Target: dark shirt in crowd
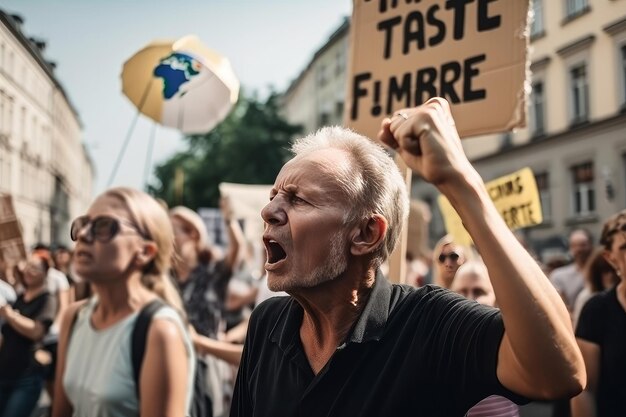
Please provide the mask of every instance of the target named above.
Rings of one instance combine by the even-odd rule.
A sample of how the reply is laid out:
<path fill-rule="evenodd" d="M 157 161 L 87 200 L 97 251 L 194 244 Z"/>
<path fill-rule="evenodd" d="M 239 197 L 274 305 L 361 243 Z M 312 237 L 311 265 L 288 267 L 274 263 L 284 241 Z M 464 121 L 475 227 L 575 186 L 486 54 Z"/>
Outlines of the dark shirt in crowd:
<path fill-rule="evenodd" d="M 9 380 L 21 378 L 41 371 L 41 365 L 38 364 L 34 356 L 37 349 L 42 345 L 20 334 L 10 324 L 5 324 L 2 328 L 2 344 L 0 348 L 0 379 L 5 380 Z M 24 300 L 24 296 L 20 295 L 12 306 L 14 310 L 18 310 L 20 315 L 27 317 L 42 324 L 46 332 L 54 321 L 57 307 L 55 297 L 51 295 L 46 291 L 37 296 L 28 302 Z"/>
<path fill-rule="evenodd" d="M 201 265 L 192 270 L 187 280 L 179 284 L 184 306 L 188 315 L 189 321 L 198 333 L 207 337 L 216 338 L 219 330 L 219 325 L 224 311 L 227 288 L 232 272 L 224 261 L 218 261 L 207 266 Z"/>
<path fill-rule="evenodd" d="M 617 299 L 616 287 L 608 291 L 600 293 L 594 296 L 586 303 L 581 312 L 576 331 L 576 337 L 597 344 L 601 349 L 597 392 L 595 396 L 597 407 L 597 417 L 626 417 L 626 398 L 623 391 L 626 386 L 626 312 Z"/>
<path fill-rule="evenodd" d="M 270 299 L 255 309 L 252 315 L 231 407 L 231 416 L 415 416 L 463 416 L 469 408 L 491 394 L 501 395 L 517 402 L 527 401 L 501 385 L 496 376 L 497 356 L 504 329 L 500 310 L 478 304 L 449 291 L 428 285 L 419 289 L 390 283 L 379 273 L 367 303 L 345 342 L 341 344 L 318 375 L 314 374 L 304 353 L 299 334 L 303 313 L 302 307 L 291 297 L 278 297 Z"/>

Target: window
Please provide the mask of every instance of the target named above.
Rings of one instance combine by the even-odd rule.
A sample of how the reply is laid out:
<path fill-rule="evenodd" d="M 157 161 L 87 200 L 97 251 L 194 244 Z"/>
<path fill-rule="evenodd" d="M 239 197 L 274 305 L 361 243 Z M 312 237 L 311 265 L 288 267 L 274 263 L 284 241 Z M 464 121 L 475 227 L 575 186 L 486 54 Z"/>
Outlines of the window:
<path fill-rule="evenodd" d="M 20 170 L 20 186 L 21 194 L 24 198 L 25 197 L 27 196 L 26 191 L 27 186 L 26 181 L 27 174 L 25 164 L 26 163 L 23 159 L 19 162 L 21 163 Z"/>
<path fill-rule="evenodd" d="M 14 61 L 14 54 L 11 50 L 11 52 L 9 52 L 7 65 L 6 69 L 6 73 L 11 77 L 13 77 Z"/>
<path fill-rule="evenodd" d="M 42 150 L 40 149 L 39 138 L 37 134 L 38 132 L 37 120 L 36 116 L 32 116 L 30 141 L 35 151 L 36 152 Z"/>
<path fill-rule="evenodd" d="M 342 49 L 336 53 L 336 58 L 335 75 L 341 77 L 345 75 L 345 53 Z"/>
<path fill-rule="evenodd" d="M 7 117 L 5 120 L 6 124 L 6 128 L 5 132 L 10 136 L 12 132 L 13 122 L 13 117 L 14 101 L 12 97 L 8 96 L 6 96 L 7 100 L 6 99 L 7 113 Z"/>
<path fill-rule="evenodd" d="M 549 172 L 543 172 L 535 175 L 535 179 L 539 195 L 541 207 L 543 222 L 550 221 L 551 217 L 551 198 L 549 186 Z"/>
<path fill-rule="evenodd" d="M 6 158 L 4 162 L 2 177 L 3 184 L 6 191 L 7 190 L 10 194 L 12 190 L 11 181 L 11 171 L 12 167 L 11 162 L 11 158 L 10 154 L 6 154 Z"/>
<path fill-rule="evenodd" d="M 339 122 L 340 125 L 343 117 L 344 109 L 344 102 L 342 101 L 337 101 L 335 104 L 335 117 Z"/>
<path fill-rule="evenodd" d="M 624 176 L 624 184 L 626 184 L 626 153 L 623 153 L 622 156 L 622 160 L 623 170 L 622 172 Z M 623 206 L 626 206 L 626 197 L 625 197 Z M 626 188 L 624 191 L 624 196 L 626 196 Z"/>
<path fill-rule="evenodd" d="M 545 132 L 545 105 L 544 86 L 543 82 L 539 81 L 534 83 L 532 86 L 530 115 L 531 119 L 531 135 L 535 137 L 543 135 Z"/>
<path fill-rule="evenodd" d="M 621 67 L 622 87 L 622 105 L 626 105 L 626 44 L 624 44 L 620 47 L 621 55 Z"/>
<path fill-rule="evenodd" d="M 587 162 L 576 165 L 571 168 L 572 181 L 573 185 L 572 200 L 572 214 L 576 216 L 583 216 L 595 212 L 595 198 L 594 175 L 594 169 L 593 162 Z"/>
<path fill-rule="evenodd" d="M 322 127 L 326 126 L 330 124 L 330 114 L 326 112 L 323 112 L 319 114 L 319 116 L 318 127 Z"/>
<path fill-rule="evenodd" d="M 319 66 L 317 74 L 319 88 L 325 86 L 328 80 L 327 72 L 327 68 L 324 64 Z"/>
<path fill-rule="evenodd" d="M 20 116 L 20 138 L 22 142 L 26 141 L 26 108 L 22 106 Z"/>
<path fill-rule="evenodd" d="M 566 0 L 566 18 L 574 17 L 585 12 L 588 8 L 588 4 L 587 0 Z"/>
<path fill-rule="evenodd" d="M 532 4 L 533 12 L 533 18 L 531 24 L 530 30 L 530 34 L 531 38 L 539 36 L 544 33 L 544 27 L 543 4 L 543 0 L 534 0 Z"/>
<path fill-rule="evenodd" d="M 6 133 L 5 110 L 5 101 L 6 101 L 4 92 L 0 89 L 0 134 Z"/>
<path fill-rule="evenodd" d="M 571 94 L 571 120 L 572 124 L 575 124 L 587 121 L 589 109 L 588 102 L 588 91 L 586 65 L 582 64 L 571 68 L 570 72 Z"/>

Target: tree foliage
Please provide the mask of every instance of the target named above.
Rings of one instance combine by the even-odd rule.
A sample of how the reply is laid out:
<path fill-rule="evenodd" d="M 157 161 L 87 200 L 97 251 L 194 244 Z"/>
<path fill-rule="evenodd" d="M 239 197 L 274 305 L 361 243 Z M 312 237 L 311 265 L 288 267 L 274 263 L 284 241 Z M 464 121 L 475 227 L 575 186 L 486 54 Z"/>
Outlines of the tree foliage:
<path fill-rule="evenodd" d="M 290 124 L 280 116 L 278 105 L 279 95 L 271 94 L 264 102 L 254 97 L 247 97 L 242 94 L 235 108 L 222 123 L 207 134 L 189 136 L 185 138 L 189 148 L 176 154 L 155 168 L 156 183 L 148 186 L 148 191 L 156 197 L 163 199 L 171 206 L 183 204 L 193 209 L 200 207 L 217 207 L 219 198 L 218 183 L 227 182 L 250 184 L 272 184 L 278 172 L 289 156 L 289 148 L 292 137 L 301 131 L 301 126 Z M 181 171 L 183 175 L 182 190 L 176 184 L 176 171 Z"/>

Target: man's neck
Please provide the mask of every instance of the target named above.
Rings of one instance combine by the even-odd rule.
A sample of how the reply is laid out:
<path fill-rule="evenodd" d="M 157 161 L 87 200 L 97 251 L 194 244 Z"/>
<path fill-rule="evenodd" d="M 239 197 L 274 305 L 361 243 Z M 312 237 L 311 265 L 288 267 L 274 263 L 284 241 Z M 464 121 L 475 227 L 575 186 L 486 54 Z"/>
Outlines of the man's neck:
<path fill-rule="evenodd" d="M 293 294 L 294 297 L 304 309 L 304 313 L 300 331 L 300 336 L 305 353 L 315 374 L 319 372 L 330 358 L 338 346 L 345 341 L 354 324 L 360 315 L 369 297 L 375 281 L 375 270 L 359 274 L 350 274 L 349 272 L 338 278 L 313 288 L 306 289 Z"/>
<path fill-rule="evenodd" d="M 583 259 L 576 259 L 574 262 L 574 264 L 576 268 L 578 271 L 582 271 L 583 270 L 587 260 L 587 258 Z"/>

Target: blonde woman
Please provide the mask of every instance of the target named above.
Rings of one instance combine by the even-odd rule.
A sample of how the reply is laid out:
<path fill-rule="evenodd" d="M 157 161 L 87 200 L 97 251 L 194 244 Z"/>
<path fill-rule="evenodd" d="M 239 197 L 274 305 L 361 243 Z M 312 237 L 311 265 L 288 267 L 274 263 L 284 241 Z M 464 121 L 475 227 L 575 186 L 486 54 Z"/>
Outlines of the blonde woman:
<path fill-rule="evenodd" d="M 162 416 L 181 417 L 187 415 L 191 398 L 194 369 L 194 353 L 181 316 L 182 308 L 178 295 L 168 276 L 173 248 L 173 231 L 166 211 L 153 199 L 145 193 L 127 188 L 114 188 L 97 197 L 86 214 L 73 221 L 70 236 L 76 243 L 73 262 L 76 273 L 91 284 L 95 295 L 85 302 L 71 305 L 64 316 L 61 331 L 53 410 L 53 417 L 85 416 L 96 417 Z M 145 351 L 136 387 L 131 360 L 131 333 L 139 312 L 159 297 L 170 305 L 158 310 L 147 331 Z"/>
<path fill-rule="evenodd" d="M 468 249 L 455 243 L 451 235 L 446 235 L 437 242 L 433 251 L 432 266 L 433 264 L 433 284 L 445 288 L 450 288 L 455 275 L 458 269 L 467 259 L 469 253 Z"/>

